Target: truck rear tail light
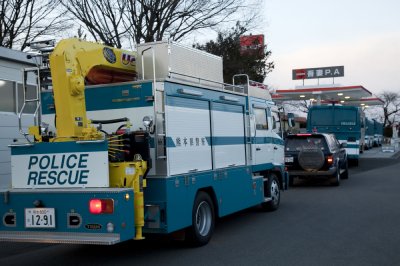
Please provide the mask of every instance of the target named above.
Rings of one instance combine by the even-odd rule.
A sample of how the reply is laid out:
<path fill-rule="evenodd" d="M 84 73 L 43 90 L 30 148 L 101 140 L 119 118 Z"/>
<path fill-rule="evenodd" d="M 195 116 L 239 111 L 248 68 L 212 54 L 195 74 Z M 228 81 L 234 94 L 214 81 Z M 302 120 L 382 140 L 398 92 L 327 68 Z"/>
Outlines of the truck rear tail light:
<path fill-rule="evenodd" d="M 108 214 L 113 213 L 114 209 L 114 203 L 113 199 L 91 199 L 89 202 L 89 210 L 91 214 Z"/>
<path fill-rule="evenodd" d="M 327 158 L 326 159 L 328 164 L 332 164 L 333 162 L 333 156 L 327 156 Z"/>

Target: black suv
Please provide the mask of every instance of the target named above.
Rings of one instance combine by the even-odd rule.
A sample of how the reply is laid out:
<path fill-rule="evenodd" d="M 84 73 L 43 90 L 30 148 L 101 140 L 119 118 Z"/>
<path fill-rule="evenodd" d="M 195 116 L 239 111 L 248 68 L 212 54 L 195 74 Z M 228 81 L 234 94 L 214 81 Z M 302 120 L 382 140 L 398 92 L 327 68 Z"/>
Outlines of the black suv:
<path fill-rule="evenodd" d="M 345 144 L 340 144 L 333 134 L 315 133 L 308 133 L 306 134 L 302 134 L 288 135 L 285 141 L 285 164 L 289 173 L 289 185 L 293 185 L 294 179 L 295 177 L 301 178 L 324 177 L 329 178 L 332 185 L 338 186 L 341 179 L 348 179 L 348 168 L 347 155 L 345 149 Z"/>

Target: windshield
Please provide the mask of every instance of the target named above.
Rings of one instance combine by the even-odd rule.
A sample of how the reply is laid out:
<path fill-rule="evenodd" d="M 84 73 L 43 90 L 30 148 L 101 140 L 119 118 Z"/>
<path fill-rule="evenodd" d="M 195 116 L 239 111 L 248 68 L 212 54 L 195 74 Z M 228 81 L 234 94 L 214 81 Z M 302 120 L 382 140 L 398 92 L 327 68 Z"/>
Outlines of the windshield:
<path fill-rule="evenodd" d="M 355 126 L 357 121 L 357 111 L 355 110 L 342 110 L 338 109 L 336 110 L 335 111 L 335 125 L 348 126 Z"/>
<path fill-rule="evenodd" d="M 322 109 L 320 110 L 310 110 L 310 112 L 311 112 L 309 116 L 310 120 L 312 126 L 318 126 L 333 125 L 333 117 L 331 113 L 332 111 L 329 109 Z"/>
<path fill-rule="evenodd" d="M 332 109 L 322 109 L 318 110 L 310 110 L 311 113 L 309 117 L 311 126 L 333 126 L 337 125 L 344 126 L 355 126 L 357 122 L 357 110 L 345 109 L 334 109 L 334 113 L 332 116 Z"/>
<path fill-rule="evenodd" d="M 305 149 L 315 149 L 317 148 L 321 150 L 327 150 L 326 142 L 323 136 L 297 136 L 295 137 L 290 137 L 286 139 L 285 147 L 286 151 L 299 151 Z"/>

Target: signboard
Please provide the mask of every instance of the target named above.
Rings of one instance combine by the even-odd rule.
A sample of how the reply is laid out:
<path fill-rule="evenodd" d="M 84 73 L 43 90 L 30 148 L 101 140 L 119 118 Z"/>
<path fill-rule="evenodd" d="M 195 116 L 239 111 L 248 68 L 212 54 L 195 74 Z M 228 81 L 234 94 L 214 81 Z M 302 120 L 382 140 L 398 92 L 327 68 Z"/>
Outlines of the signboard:
<path fill-rule="evenodd" d="M 296 69 L 292 70 L 292 79 L 295 80 L 309 79 L 328 78 L 343 77 L 344 75 L 344 66 L 334 66 L 330 67 L 309 68 L 305 69 Z"/>
<path fill-rule="evenodd" d="M 47 154 L 13 155 L 11 160 L 12 166 L 12 188 L 44 188 L 87 187 L 108 187 L 109 183 L 108 170 L 108 153 L 106 151 L 102 152 L 61 153 Z"/>
<path fill-rule="evenodd" d="M 262 55 L 264 52 L 264 35 L 260 34 L 261 35 L 256 35 L 240 36 L 240 54 L 243 55 L 252 55 L 257 54 Z"/>

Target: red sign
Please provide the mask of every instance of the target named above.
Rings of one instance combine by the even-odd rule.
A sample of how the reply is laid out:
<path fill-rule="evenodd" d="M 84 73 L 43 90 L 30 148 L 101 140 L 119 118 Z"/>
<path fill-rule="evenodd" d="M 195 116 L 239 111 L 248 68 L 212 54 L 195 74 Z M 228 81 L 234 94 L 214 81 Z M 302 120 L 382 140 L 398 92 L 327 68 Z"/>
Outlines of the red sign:
<path fill-rule="evenodd" d="M 306 77 L 306 70 L 304 69 L 295 69 L 294 71 L 294 75 L 293 79 L 305 79 Z"/>
<path fill-rule="evenodd" d="M 264 51 L 264 35 L 260 34 L 261 35 L 256 35 L 240 36 L 240 51 L 241 55 L 251 54 L 258 54 L 262 55 Z"/>

